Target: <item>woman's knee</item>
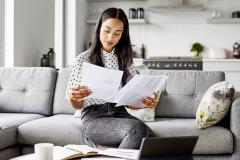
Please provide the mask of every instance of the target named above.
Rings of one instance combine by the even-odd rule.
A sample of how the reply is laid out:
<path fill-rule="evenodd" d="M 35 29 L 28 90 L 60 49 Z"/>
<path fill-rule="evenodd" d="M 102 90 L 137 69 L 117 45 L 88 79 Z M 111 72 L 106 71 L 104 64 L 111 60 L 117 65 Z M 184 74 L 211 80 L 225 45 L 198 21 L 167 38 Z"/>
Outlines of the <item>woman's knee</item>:
<path fill-rule="evenodd" d="M 134 120 L 134 124 L 133 122 L 131 128 L 129 132 L 131 133 L 129 134 L 138 134 L 140 136 L 144 137 L 148 136 L 148 131 L 147 127 L 143 122 L 136 120 L 135 122 Z"/>

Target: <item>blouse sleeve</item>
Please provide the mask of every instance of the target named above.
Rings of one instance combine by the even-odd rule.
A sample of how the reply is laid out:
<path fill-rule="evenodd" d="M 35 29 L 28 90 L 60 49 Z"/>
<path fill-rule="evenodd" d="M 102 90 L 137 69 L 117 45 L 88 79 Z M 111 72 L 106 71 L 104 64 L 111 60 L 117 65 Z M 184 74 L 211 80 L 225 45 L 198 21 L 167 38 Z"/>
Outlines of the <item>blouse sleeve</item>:
<path fill-rule="evenodd" d="M 137 73 L 137 71 L 133 64 L 129 67 L 129 72 L 130 74 L 127 79 L 127 82 L 131 80 Z"/>
<path fill-rule="evenodd" d="M 65 97 L 68 99 L 68 95 L 69 91 L 73 86 L 77 86 L 80 85 L 81 81 L 81 70 L 83 62 L 86 61 L 83 55 L 80 54 L 80 55 L 76 57 L 74 62 L 70 70 L 70 74 L 67 86 L 66 93 Z"/>

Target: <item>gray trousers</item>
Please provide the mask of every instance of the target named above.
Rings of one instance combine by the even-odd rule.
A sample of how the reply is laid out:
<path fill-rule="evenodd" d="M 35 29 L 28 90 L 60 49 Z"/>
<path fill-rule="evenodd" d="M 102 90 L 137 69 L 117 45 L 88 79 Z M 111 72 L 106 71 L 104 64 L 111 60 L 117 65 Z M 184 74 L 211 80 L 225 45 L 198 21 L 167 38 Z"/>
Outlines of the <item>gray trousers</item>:
<path fill-rule="evenodd" d="M 100 105 L 93 105 L 86 108 L 82 111 L 82 116 L 81 120 L 82 128 L 85 138 L 89 143 L 87 144 L 92 144 L 92 146 L 100 145 L 105 146 L 113 146 L 121 148 L 130 149 L 139 149 L 139 148 L 144 137 L 155 136 L 155 135 L 152 131 L 145 123 L 129 114 L 126 110 L 124 106 L 117 107 L 112 103 L 107 103 Z"/>

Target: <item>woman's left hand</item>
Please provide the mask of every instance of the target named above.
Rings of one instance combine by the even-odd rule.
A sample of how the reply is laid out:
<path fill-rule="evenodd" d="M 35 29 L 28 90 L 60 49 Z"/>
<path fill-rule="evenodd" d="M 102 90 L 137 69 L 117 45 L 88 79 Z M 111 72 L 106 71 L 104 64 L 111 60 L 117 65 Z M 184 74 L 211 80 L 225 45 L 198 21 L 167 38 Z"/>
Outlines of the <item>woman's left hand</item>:
<path fill-rule="evenodd" d="M 158 91 L 159 92 L 154 92 L 154 97 L 151 97 L 147 96 L 141 99 L 141 101 L 146 107 L 147 108 L 151 108 L 152 109 L 156 107 L 160 97 L 160 92 Z"/>

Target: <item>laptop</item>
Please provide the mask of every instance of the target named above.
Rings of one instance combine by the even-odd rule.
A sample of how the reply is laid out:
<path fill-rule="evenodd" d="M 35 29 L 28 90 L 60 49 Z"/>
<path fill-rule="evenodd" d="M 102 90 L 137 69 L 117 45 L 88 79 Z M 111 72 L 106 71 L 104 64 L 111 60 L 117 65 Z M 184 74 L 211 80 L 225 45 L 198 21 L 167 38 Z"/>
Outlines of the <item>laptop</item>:
<path fill-rule="evenodd" d="M 143 138 L 140 148 L 140 151 L 138 156 L 138 160 L 192 160 L 192 153 L 195 147 L 196 143 L 198 139 L 198 136 L 183 136 L 181 137 L 149 137 Z"/>

